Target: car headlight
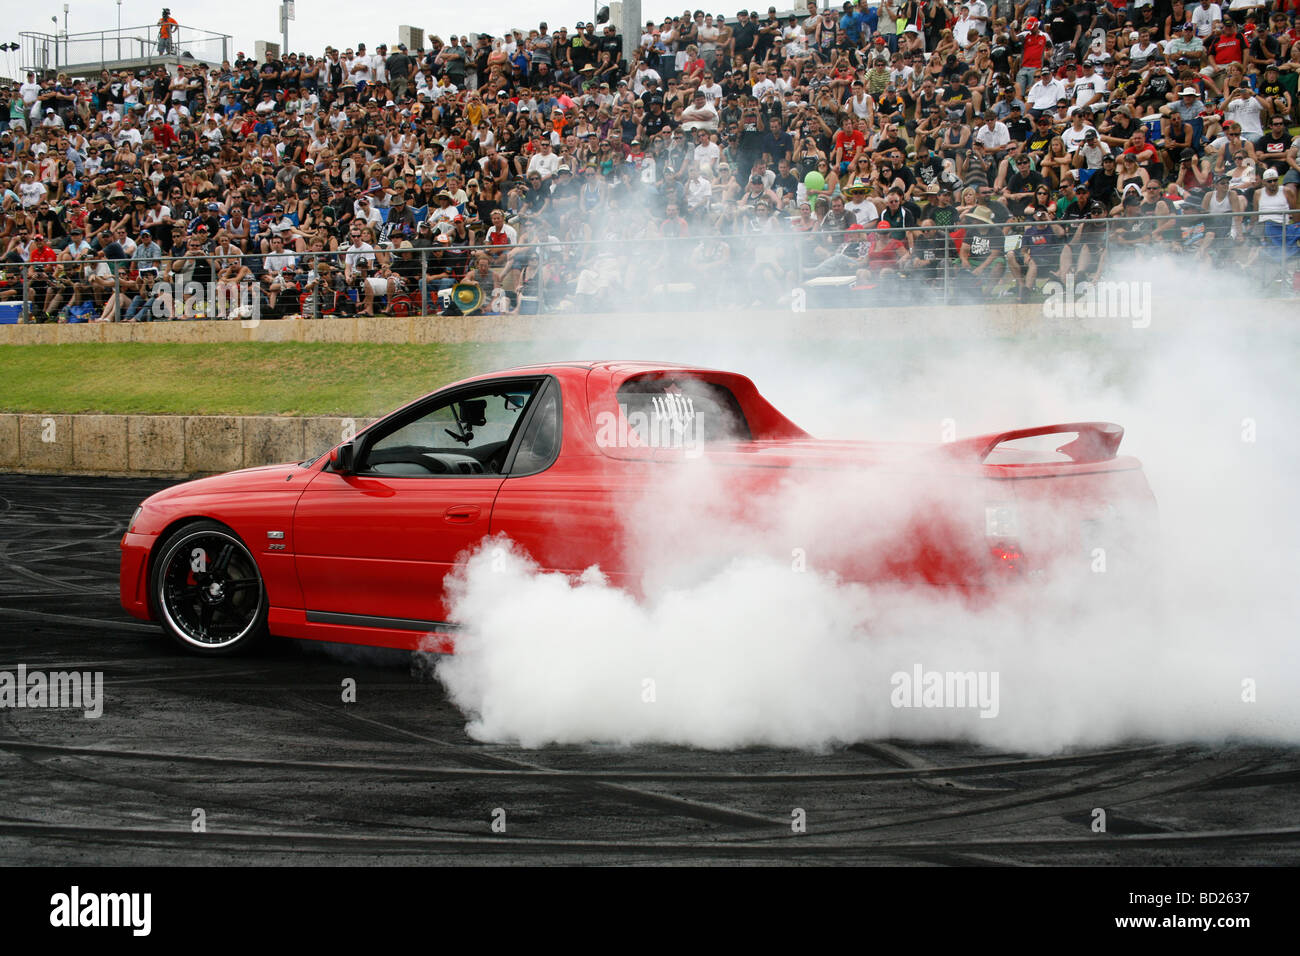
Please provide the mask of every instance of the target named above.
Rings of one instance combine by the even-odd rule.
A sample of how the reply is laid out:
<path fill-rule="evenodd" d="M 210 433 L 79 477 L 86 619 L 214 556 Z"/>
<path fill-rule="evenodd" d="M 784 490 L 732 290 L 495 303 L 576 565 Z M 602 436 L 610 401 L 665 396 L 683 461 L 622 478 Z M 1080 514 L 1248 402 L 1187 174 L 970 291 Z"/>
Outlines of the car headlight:
<path fill-rule="evenodd" d="M 128 524 L 128 533 L 133 532 L 137 521 L 142 514 L 143 506 L 139 505 L 134 511 Z"/>

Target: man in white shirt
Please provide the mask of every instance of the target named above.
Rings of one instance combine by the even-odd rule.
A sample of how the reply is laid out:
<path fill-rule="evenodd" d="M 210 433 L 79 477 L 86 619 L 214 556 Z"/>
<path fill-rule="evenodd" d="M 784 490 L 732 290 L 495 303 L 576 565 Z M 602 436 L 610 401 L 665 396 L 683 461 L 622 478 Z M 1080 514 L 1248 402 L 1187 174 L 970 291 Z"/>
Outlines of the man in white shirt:
<path fill-rule="evenodd" d="M 718 114 L 715 108 L 706 101 L 703 93 L 697 90 L 693 95 L 692 103 L 681 110 L 677 116 L 682 129 L 686 131 L 699 130 L 713 130 L 717 129 Z"/>
<path fill-rule="evenodd" d="M 361 195 L 354 201 L 354 218 L 363 224 L 377 231 L 383 223 L 382 216 L 368 195 Z"/>
<path fill-rule="evenodd" d="M 1222 13 L 1220 5 L 1209 0 L 1200 0 L 1199 4 L 1191 10 L 1191 21 L 1197 37 L 1204 40 L 1212 34 L 1214 21 L 1222 21 Z"/>
<path fill-rule="evenodd" d="M 453 198 L 449 192 L 443 190 L 435 195 L 434 203 L 428 209 L 426 215 L 427 221 L 444 233 L 449 232 L 453 222 L 460 214 L 459 210 L 453 203 Z"/>
<path fill-rule="evenodd" d="M 1089 132 L 1097 132 L 1091 124 L 1091 111 L 1086 108 L 1077 108 L 1072 112 L 1071 123 L 1060 135 L 1068 153 L 1074 153 L 1083 143 Z"/>
<path fill-rule="evenodd" d="M 1078 168 L 1097 169 L 1101 168 L 1105 159 L 1112 156 L 1112 151 L 1109 145 L 1101 141 L 1095 130 L 1090 128 L 1075 152 L 1073 162 L 1074 167 Z"/>
<path fill-rule="evenodd" d="M 952 29 L 954 39 L 963 50 L 967 48 L 974 42 L 970 38 L 970 31 L 979 32 L 979 24 L 971 18 L 969 6 L 963 4 L 959 9 L 957 20 Z"/>
<path fill-rule="evenodd" d="M 1240 125 L 1244 138 L 1252 140 L 1263 135 L 1261 116 L 1265 108 L 1264 101 L 1257 96 L 1248 87 L 1242 86 L 1233 91 L 1224 107 L 1224 119 L 1234 121 Z"/>
<path fill-rule="evenodd" d="M 528 174 L 538 173 L 544 182 L 554 176 L 560 164 L 559 157 L 553 153 L 550 139 L 542 138 L 538 150 L 530 159 L 526 170 Z"/>
<path fill-rule="evenodd" d="M 35 178 L 34 172 L 30 169 L 23 171 L 22 180 L 18 188 L 18 193 L 23 210 L 35 209 L 47 196 L 47 190 L 44 184 Z"/>
<path fill-rule="evenodd" d="M 354 271 L 358 263 L 365 261 L 372 266 L 375 260 L 374 248 L 367 240 L 367 234 L 364 228 L 357 226 L 353 226 L 350 235 L 351 241 L 346 245 L 342 246 L 341 250 L 345 252 L 344 258 L 345 276 L 348 281 L 352 280 Z"/>
<path fill-rule="evenodd" d="M 138 148 L 142 143 L 142 136 L 139 130 L 135 128 L 133 119 L 128 115 L 123 121 L 116 133 L 114 139 L 116 144 L 120 146 L 125 144 L 129 144 L 133 147 Z"/>
<path fill-rule="evenodd" d="M 1083 61 L 1079 68 L 1079 74 L 1071 89 L 1075 107 L 1085 106 L 1096 107 L 1105 101 L 1107 92 L 1106 78 L 1096 71 L 1090 59 Z"/>
<path fill-rule="evenodd" d="M 179 134 L 183 123 L 191 117 L 190 111 L 184 102 L 173 104 L 166 114 L 166 122 L 170 126 Z"/>
<path fill-rule="evenodd" d="M 1044 68 L 1039 71 L 1039 78 L 1028 90 L 1025 98 L 1030 108 L 1036 114 L 1044 112 L 1049 112 L 1056 106 L 1058 99 L 1068 95 L 1063 84 L 1054 78 L 1050 68 Z"/>
<path fill-rule="evenodd" d="M 850 183 L 849 188 L 845 190 L 845 209 L 853 214 L 855 223 L 865 226 L 869 226 L 880 218 L 879 210 L 869 197 L 869 191 L 855 183 Z"/>
<path fill-rule="evenodd" d="M 205 128 L 200 135 L 208 145 L 218 147 L 224 142 L 224 135 L 215 118 L 208 118 Z"/>
<path fill-rule="evenodd" d="M 974 133 L 974 141 L 982 144 L 989 155 L 998 158 L 1009 151 L 1011 147 L 1011 139 L 1008 127 L 1003 123 L 997 120 L 997 113 L 991 109 L 985 111 L 983 115 L 984 121 Z"/>
<path fill-rule="evenodd" d="M 692 156 L 693 160 L 697 163 L 701 171 L 711 175 L 714 171 L 721 158 L 721 152 L 719 144 L 712 141 L 708 130 L 701 128 L 697 128 L 697 139 Z"/>
<path fill-rule="evenodd" d="M 761 103 L 764 97 L 771 93 L 779 93 L 779 89 L 776 83 L 766 75 L 766 71 L 761 68 L 756 71 L 757 80 L 752 88 L 752 96 Z"/>
<path fill-rule="evenodd" d="M 1154 54 L 1160 51 L 1160 47 L 1151 39 L 1151 33 L 1144 27 L 1138 34 L 1129 51 L 1131 61 L 1134 69 L 1141 69 Z M 1131 33 L 1129 38 L 1133 39 Z"/>
<path fill-rule="evenodd" d="M 643 61 L 638 63 L 633 75 L 633 91 L 639 98 L 645 91 L 645 84 L 648 79 L 653 78 L 657 85 L 662 89 L 662 78 L 660 74 Z"/>
<path fill-rule="evenodd" d="M 162 203 L 160 198 L 156 194 L 150 207 L 145 213 L 142 220 L 142 224 L 149 228 L 152 233 L 159 225 L 166 224 L 170 225 L 171 211 L 169 206 Z"/>
<path fill-rule="evenodd" d="M 702 208 L 707 208 L 712 196 L 712 184 L 705 169 L 694 163 L 687 186 L 687 205 L 690 210 L 695 211 Z"/>
<path fill-rule="evenodd" d="M 34 112 L 37 108 L 38 98 L 42 87 L 36 82 L 35 73 L 29 71 L 26 75 L 26 81 L 19 86 L 18 90 L 29 117 L 34 117 Z"/>
<path fill-rule="evenodd" d="M 297 258 L 285 251 L 283 238 L 277 234 L 271 238 L 269 252 L 263 260 L 263 273 L 261 277 L 262 287 L 267 296 L 268 307 L 272 310 L 276 309 L 278 295 L 284 293 L 291 297 L 294 286 L 285 275 L 285 270 L 291 270 L 296 266 Z"/>
<path fill-rule="evenodd" d="M 710 74 L 706 74 L 705 78 L 697 88 L 698 92 L 702 93 L 708 103 L 716 109 L 721 103 L 724 93 L 723 88 Z"/>
<path fill-rule="evenodd" d="M 347 68 L 351 82 L 359 89 L 371 81 L 371 59 L 363 42 L 357 45 L 357 52 L 351 59 Z"/>

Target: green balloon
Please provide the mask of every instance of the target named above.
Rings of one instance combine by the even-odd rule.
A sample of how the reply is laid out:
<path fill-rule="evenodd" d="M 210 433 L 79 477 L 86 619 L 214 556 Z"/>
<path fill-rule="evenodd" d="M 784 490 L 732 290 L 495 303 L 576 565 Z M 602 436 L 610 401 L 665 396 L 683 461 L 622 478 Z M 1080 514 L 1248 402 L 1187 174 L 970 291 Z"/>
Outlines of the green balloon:
<path fill-rule="evenodd" d="M 826 185 L 824 177 L 820 172 L 814 170 L 807 173 L 804 182 L 806 190 L 810 192 L 823 191 Z"/>

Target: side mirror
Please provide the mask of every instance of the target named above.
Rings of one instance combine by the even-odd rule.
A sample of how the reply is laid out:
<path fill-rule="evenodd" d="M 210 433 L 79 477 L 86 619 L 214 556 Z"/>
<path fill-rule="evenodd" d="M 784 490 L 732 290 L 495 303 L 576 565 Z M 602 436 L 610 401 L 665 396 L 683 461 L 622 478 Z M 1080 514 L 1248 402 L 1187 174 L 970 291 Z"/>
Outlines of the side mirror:
<path fill-rule="evenodd" d="M 342 475 L 354 474 L 355 469 L 355 445 L 351 442 L 347 442 L 331 450 L 329 459 L 331 470 Z"/>

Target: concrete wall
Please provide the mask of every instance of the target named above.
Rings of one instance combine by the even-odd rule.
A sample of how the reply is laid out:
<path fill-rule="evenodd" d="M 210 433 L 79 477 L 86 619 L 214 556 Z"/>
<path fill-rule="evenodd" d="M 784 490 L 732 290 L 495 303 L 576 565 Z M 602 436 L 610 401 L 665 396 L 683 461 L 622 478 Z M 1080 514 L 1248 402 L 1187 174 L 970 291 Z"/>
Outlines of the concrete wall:
<path fill-rule="evenodd" d="M 0 471 L 32 473 L 184 477 L 309 458 L 322 453 L 365 426 L 370 420 L 327 417 L 88 415 L 0 414 Z"/>
<path fill-rule="evenodd" d="M 685 334 L 694 339 L 709 335 L 713 317 L 707 313 L 622 313 L 615 315 L 353 317 L 251 321 L 195 321 L 144 323 L 46 324 L 0 325 L 0 345 L 55 344 L 90 342 L 199 343 L 216 342 L 362 342 L 410 344 L 590 340 L 594 330 L 633 331 L 649 340 Z M 768 333 L 814 340 L 848 340 L 904 338 L 1079 335 L 1127 333 L 1143 329 L 1148 318 L 1059 316 L 1045 315 L 1042 304 L 992 303 L 978 306 L 880 309 L 808 309 L 804 311 L 751 311 L 743 313 L 743 325 L 755 336 Z M 1165 298 L 1152 304 L 1148 327 L 1155 332 L 1183 330 L 1192 319 L 1221 313 L 1238 328 L 1243 322 L 1260 329 L 1295 328 L 1300 315 L 1294 299 L 1269 299 L 1225 303 Z M 733 335 L 742 313 L 717 313 L 718 334 Z"/>
<path fill-rule="evenodd" d="M 756 340 L 768 335 L 818 341 L 969 339 L 1008 336 L 1030 339 L 1056 339 L 1100 335 L 1113 347 L 1139 346 L 1149 334 L 1177 332 L 1200 320 L 1229 323 L 1235 332 L 1297 330 L 1300 311 L 1292 299 L 1224 303 L 1169 300 L 1154 303 L 1149 319 L 1046 316 L 1042 305 L 998 305 L 878 310 L 818 309 L 737 314 L 655 313 L 596 316 L 362 317 L 319 320 L 290 319 L 249 323 L 213 321 L 134 324 L 0 325 L 0 345 L 100 342 L 185 343 L 262 341 L 408 343 L 413 344 L 535 341 L 590 341 L 594 332 L 634 330 L 656 353 L 655 343 L 687 335 L 694 339 L 735 336 L 738 323 Z M 36 473 L 186 476 L 307 458 L 323 452 L 366 424 L 362 419 L 282 417 L 0 414 L 0 470 Z"/>

